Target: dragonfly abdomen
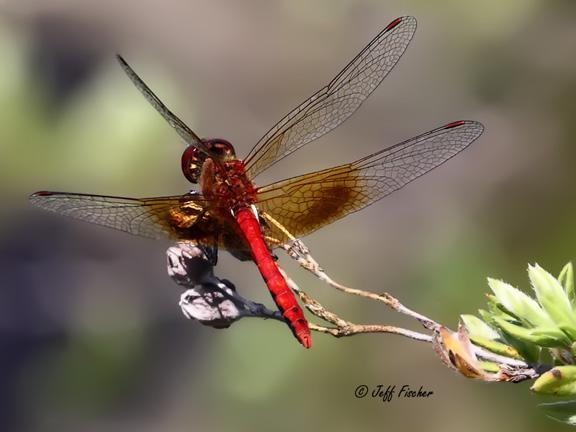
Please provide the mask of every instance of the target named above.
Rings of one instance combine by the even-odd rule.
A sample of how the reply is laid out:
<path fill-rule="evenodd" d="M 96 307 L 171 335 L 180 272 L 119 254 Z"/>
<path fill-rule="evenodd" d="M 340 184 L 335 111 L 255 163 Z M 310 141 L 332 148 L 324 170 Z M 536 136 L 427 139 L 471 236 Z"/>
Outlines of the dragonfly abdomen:
<path fill-rule="evenodd" d="M 245 207 L 237 211 L 235 215 L 238 224 L 250 248 L 254 260 L 261 274 L 265 281 L 276 304 L 286 319 L 295 336 L 305 348 L 311 348 L 311 336 L 307 321 L 294 295 L 288 286 L 285 279 L 280 272 L 276 263 L 273 259 L 263 238 L 258 221 L 250 208 Z"/>

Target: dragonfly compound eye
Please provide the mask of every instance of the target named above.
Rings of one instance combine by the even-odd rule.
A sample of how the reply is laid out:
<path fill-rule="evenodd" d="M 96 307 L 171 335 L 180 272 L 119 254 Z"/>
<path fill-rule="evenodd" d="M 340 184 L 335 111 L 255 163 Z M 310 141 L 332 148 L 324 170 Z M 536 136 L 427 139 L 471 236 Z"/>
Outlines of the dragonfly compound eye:
<path fill-rule="evenodd" d="M 210 139 L 205 142 L 210 152 L 222 160 L 230 160 L 235 159 L 235 151 L 233 145 L 229 142 L 223 139 Z"/>
<path fill-rule="evenodd" d="M 184 175 L 190 182 L 195 184 L 198 183 L 200 177 L 202 166 L 206 158 L 206 156 L 195 147 L 191 145 L 186 148 L 182 155 L 181 161 L 181 165 L 182 171 Z"/>

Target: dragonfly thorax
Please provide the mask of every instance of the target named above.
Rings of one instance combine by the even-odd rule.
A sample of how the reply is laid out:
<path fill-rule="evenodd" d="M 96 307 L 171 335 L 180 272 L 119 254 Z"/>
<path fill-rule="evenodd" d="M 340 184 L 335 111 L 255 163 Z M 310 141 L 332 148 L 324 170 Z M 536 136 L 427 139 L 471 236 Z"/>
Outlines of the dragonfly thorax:
<path fill-rule="evenodd" d="M 235 211 L 241 208 L 249 206 L 255 202 L 256 195 L 256 191 L 252 183 L 247 177 L 244 164 L 241 160 L 216 161 L 209 157 L 205 159 L 202 167 L 200 181 L 203 195 L 217 207 L 223 209 L 227 212 L 231 210 Z"/>

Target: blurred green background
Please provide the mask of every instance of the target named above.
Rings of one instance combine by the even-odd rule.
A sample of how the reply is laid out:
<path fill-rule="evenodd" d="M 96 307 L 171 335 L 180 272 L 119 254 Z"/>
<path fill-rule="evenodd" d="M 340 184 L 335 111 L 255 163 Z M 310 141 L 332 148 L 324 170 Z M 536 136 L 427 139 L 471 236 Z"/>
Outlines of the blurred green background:
<path fill-rule="evenodd" d="M 315 334 L 313 350 L 303 351 L 283 324 L 248 319 L 220 332 L 186 320 L 177 306 L 180 292 L 165 273 L 165 250 L 169 243 L 154 242 L 44 213 L 27 205 L 27 194 L 42 189 L 130 196 L 182 194 L 189 188 L 178 167 L 183 145 L 137 92 L 113 59 L 120 51 L 151 86 L 201 136 L 227 138 L 242 156 L 277 119 L 328 81 L 391 19 L 409 13 L 420 21 L 416 37 L 395 70 L 352 119 L 336 131 L 285 160 L 258 179 L 260 184 L 355 159 L 445 123 L 463 118 L 480 120 L 487 132 L 466 152 L 398 193 L 305 239 L 313 254 L 333 277 L 347 285 L 377 291 L 389 290 L 408 306 L 454 328 L 460 313 L 470 313 L 483 306 L 487 275 L 527 288 L 526 263 L 537 262 L 555 274 L 574 256 L 576 156 L 576 3 L 570 0 L 436 1 L 283 0 L 116 2 L 1 0 L 0 5 L 0 425 L 0 431 L 261 430 L 427 430 L 460 431 L 569 429 L 544 417 L 528 385 L 489 384 L 468 380 L 444 368 L 428 345 L 387 335 L 362 335 L 340 340 Z M 335 293 L 282 257 L 281 262 L 300 285 L 342 316 L 357 322 L 418 326 L 377 304 Z M 233 281 L 245 296 L 273 304 L 255 267 L 222 254 L 217 273 Z M 410 385 L 435 391 L 432 398 L 416 400 L 355 399 L 354 388 L 359 385 Z"/>

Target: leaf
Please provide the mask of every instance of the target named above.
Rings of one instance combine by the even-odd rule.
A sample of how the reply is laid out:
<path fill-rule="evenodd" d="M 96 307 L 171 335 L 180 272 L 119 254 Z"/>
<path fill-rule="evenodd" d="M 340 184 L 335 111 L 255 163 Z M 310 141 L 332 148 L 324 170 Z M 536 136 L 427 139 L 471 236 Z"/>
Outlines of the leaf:
<path fill-rule="evenodd" d="M 506 333 L 522 341 L 545 347 L 563 347 L 570 344 L 570 342 L 564 333 L 555 327 L 541 327 L 533 329 L 528 329 L 508 322 L 500 318 L 496 317 L 494 319 L 498 326 Z"/>
<path fill-rule="evenodd" d="M 560 396 L 571 396 L 576 395 L 576 366 L 557 366 L 541 375 L 534 383 L 530 389 L 536 393 Z"/>
<path fill-rule="evenodd" d="M 461 320 L 464 324 L 469 334 L 470 339 L 474 344 L 482 347 L 494 353 L 512 358 L 521 358 L 521 356 L 515 348 L 499 341 L 498 340 L 502 338 L 499 332 L 474 315 L 469 315 L 463 314 L 461 316 Z"/>
<path fill-rule="evenodd" d="M 495 295 L 491 294 L 486 294 L 487 299 L 488 313 L 490 314 L 491 318 L 495 317 L 499 317 L 507 321 L 512 322 L 517 322 L 520 320 L 516 317 L 500 303 Z M 482 318 L 488 323 L 493 324 L 481 314 Z"/>
<path fill-rule="evenodd" d="M 490 278 L 488 278 L 488 284 L 499 302 L 509 311 L 522 321 L 533 326 L 548 326 L 553 325 L 553 322 L 543 309 L 540 307 L 536 301 L 521 291 L 510 285 L 502 281 Z"/>
<path fill-rule="evenodd" d="M 503 338 L 506 344 L 512 346 L 525 361 L 529 363 L 533 363 L 538 361 L 543 350 L 541 347 L 531 342 L 527 342 L 523 340 L 517 338 L 509 334 L 503 333 Z"/>
<path fill-rule="evenodd" d="M 520 354 L 519 350 L 514 347 L 507 344 L 490 339 L 486 339 L 481 337 L 475 336 L 470 336 L 470 340 L 476 345 L 484 348 L 488 350 L 493 353 L 501 355 L 509 358 L 522 359 L 527 357 Z"/>
<path fill-rule="evenodd" d="M 483 309 L 480 309 L 479 308 L 478 313 L 482 319 L 486 322 L 491 322 L 492 318 L 492 315 L 487 311 Z"/>
<path fill-rule="evenodd" d="M 563 401 L 551 403 L 543 403 L 538 406 L 543 409 L 548 417 L 561 422 L 566 423 L 573 426 L 576 426 L 576 400 L 570 401 Z"/>
<path fill-rule="evenodd" d="M 498 332 L 476 316 L 467 314 L 462 314 L 460 317 L 466 328 L 470 336 L 479 337 L 492 340 L 500 338 Z"/>
<path fill-rule="evenodd" d="M 559 281 L 537 264 L 533 266 L 529 265 L 528 272 L 531 283 L 540 304 L 557 326 L 558 326 L 570 337 L 572 341 L 576 340 L 576 321 L 570 301 L 567 294 Z"/>
<path fill-rule="evenodd" d="M 537 328 L 529 329 L 529 333 L 537 339 L 533 340 L 539 345 L 554 348 L 558 347 L 563 348 L 570 346 L 571 342 L 566 335 L 560 328 L 556 327 L 539 327 Z M 551 341 L 549 346 L 548 341 Z M 558 341 L 555 343 L 552 341 Z"/>
<path fill-rule="evenodd" d="M 574 272 L 572 262 L 568 262 L 563 268 L 558 278 L 559 283 L 560 282 L 564 289 L 573 308 L 576 309 L 576 297 L 574 283 Z"/>
<path fill-rule="evenodd" d="M 493 298 L 496 302 L 494 295 L 489 295 L 489 305 L 490 312 L 479 308 L 478 312 L 482 319 L 498 331 L 499 331 L 505 344 L 509 345 L 516 351 L 519 356 L 528 362 L 536 362 L 540 355 L 541 348 L 533 343 L 522 340 L 515 337 L 510 334 L 504 332 L 498 325 L 494 318 L 493 312 L 495 309 L 497 316 L 507 322 L 518 322 L 514 318 L 507 314 L 505 314 L 492 303 L 491 302 L 490 298 Z M 481 340 L 477 342 L 481 344 Z"/>
<path fill-rule="evenodd" d="M 497 374 L 500 370 L 500 368 L 497 363 L 489 361 L 481 360 L 480 359 L 479 364 L 480 366 L 483 371 L 493 374 Z"/>

